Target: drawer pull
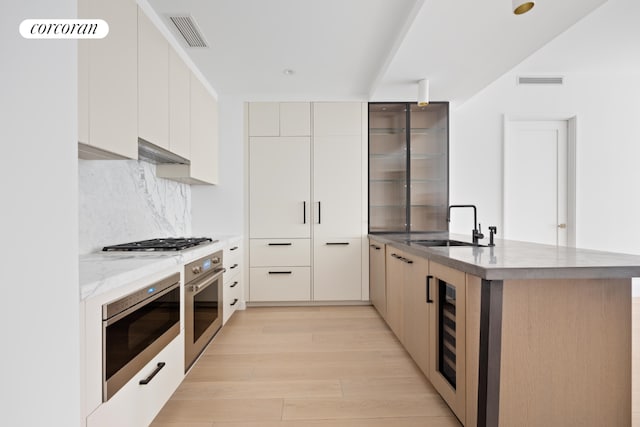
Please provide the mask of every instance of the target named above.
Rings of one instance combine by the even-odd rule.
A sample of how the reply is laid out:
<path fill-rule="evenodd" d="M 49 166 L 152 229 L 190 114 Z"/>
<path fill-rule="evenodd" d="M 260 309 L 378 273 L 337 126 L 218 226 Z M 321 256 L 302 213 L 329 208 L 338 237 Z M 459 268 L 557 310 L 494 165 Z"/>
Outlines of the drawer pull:
<path fill-rule="evenodd" d="M 292 274 L 292 271 L 269 271 L 268 274 Z"/>
<path fill-rule="evenodd" d="M 351 243 L 347 242 L 327 242 L 326 245 L 348 245 Z"/>
<path fill-rule="evenodd" d="M 230 268 L 230 269 L 234 269 L 238 267 L 238 266 L 237 262 L 236 264 L 233 264 Z"/>
<path fill-rule="evenodd" d="M 235 297 L 234 300 L 231 304 L 230 302 L 230 306 L 234 306 L 238 301 L 237 297 L 236 299 Z"/>
<path fill-rule="evenodd" d="M 374 248 L 375 250 L 379 250 L 382 248 L 379 246 L 371 244 L 370 247 Z"/>
<path fill-rule="evenodd" d="M 159 362 L 154 370 L 148 377 L 141 380 L 139 382 L 140 385 L 145 385 L 149 383 L 159 372 L 166 364 L 165 362 Z"/>
<path fill-rule="evenodd" d="M 230 285 L 230 288 L 234 288 L 238 283 L 237 281 L 234 281 L 233 284 Z"/>
<path fill-rule="evenodd" d="M 291 243 L 268 243 L 268 246 L 290 246 L 293 244 Z"/>
<path fill-rule="evenodd" d="M 230 248 L 230 251 L 234 251 L 238 249 L 240 247 L 236 246 L 233 246 L 235 247 Z"/>

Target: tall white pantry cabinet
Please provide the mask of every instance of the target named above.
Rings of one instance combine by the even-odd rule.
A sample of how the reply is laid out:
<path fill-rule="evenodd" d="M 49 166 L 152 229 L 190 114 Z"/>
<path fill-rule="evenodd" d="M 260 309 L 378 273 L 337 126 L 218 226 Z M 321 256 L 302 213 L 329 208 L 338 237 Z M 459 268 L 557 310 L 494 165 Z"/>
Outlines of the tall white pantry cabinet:
<path fill-rule="evenodd" d="M 362 284 L 362 239 L 366 232 L 366 205 L 363 201 L 366 181 L 363 180 L 363 149 L 367 126 L 366 104 L 355 102 L 260 102 L 248 104 L 249 166 L 249 217 L 250 263 L 249 302 L 306 302 L 355 301 L 368 300 L 368 294 Z"/>

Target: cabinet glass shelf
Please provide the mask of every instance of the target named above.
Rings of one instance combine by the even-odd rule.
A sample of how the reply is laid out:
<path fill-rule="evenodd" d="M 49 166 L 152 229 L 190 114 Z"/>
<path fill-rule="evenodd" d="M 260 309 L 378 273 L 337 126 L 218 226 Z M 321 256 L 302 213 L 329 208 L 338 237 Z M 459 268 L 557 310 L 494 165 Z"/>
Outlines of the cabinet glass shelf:
<path fill-rule="evenodd" d="M 448 125 L 449 106 L 447 102 L 433 102 L 425 107 L 419 107 L 415 104 L 407 103 L 369 103 L 369 228 L 370 232 L 406 232 L 445 231 L 449 228 L 446 219 L 448 201 Z"/>

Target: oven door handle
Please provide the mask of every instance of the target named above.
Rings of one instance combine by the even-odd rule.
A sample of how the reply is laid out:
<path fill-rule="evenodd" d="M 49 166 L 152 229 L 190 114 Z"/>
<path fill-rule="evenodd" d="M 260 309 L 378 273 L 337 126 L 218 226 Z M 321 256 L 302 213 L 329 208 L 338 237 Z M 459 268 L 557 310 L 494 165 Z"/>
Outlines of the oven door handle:
<path fill-rule="evenodd" d="M 206 279 L 201 283 L 192 285 L 190 285 L 190 291 L 195 294 L 196 294 L 203 290 L 209 286 L 217 280 L 227 270 L 224 268 L 220 268 L 219 270 L 217 269 L 215 274 L 210 277 Z"/>
<path fill-rule="evenodd" d="M 179 287 L 180 283 L 178 282 L 155 295 L 147 299 L 146 299 L 124 311 L 119 313 L 111 318 L 103 320 L 103 326 L 109 326 L 114 323 L 126 316 L 139 309 L 143 306 L 163 296 Z"/>

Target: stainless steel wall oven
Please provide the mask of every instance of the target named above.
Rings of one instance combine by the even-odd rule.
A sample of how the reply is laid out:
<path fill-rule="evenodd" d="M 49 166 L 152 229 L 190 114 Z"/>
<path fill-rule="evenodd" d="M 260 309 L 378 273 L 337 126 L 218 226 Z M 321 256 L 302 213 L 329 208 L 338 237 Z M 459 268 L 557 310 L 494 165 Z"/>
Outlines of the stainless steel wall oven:
<path fill-rule="evenodd" d="M 222 265 L 222 250 L 211 255 L 201 258 L 186 265 L 184 274 L 185 286 L 184 310 L 185 314 L 185 372 L 187 371 L 214 336 L 222 325 L 222 291 L 223 287 L 222 276 L 224 269 Z"/>
<path fill-rule="evenodd" d="M 180 274 L 176 273 L 130 294 L 102 306 L 103 332 L 103 401 L 107 401 L 180 333 Z M 149 380 L 164 366 L 159 364 Z M 146 379 L 142 379 L 141 384 L 145 383 Z"/>

